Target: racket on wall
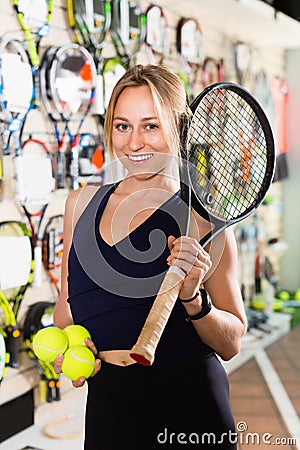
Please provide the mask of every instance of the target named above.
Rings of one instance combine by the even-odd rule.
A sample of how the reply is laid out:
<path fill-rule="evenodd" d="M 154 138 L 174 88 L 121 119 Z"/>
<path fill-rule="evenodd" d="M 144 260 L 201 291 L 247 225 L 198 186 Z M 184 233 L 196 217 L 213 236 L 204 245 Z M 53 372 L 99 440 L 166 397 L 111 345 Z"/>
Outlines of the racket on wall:
<path fill-rule="evenodd" d="M 50 24 L 53 8 L 53 0 L 11 0 L 16 13 L 18 20 L 25 35 L 25 40 L 29 54 L 34 82 L 34 102 L 35 106 L 39 106 L 40 102 L 39 87 L 39 76 L 38 72 L 40 64 L 39 47 L 40 47 L 41 39 L 49 34 L 50 28 Z"/>
<path fill-rule="evenodd" d="M 202 84 L 203 89 L 214 83 L 219 82 L 225 81 L 224 76 L 224 60 L 211 57 L 206 57 L 203 62 L 201 74 Z"/>
<path fill-rule="evenodd" d="M 32 342 L 35 335 L 39 330 L 46 327 L 53 326 L 53 319 L 54 303 L 44 301 L 40 301 L 30 305 L 24 320 L 23 329 L 23 345 L 29 357 L 35 364 L 40 376 L 39 391 L 41 403 L 48 402 L 57 401 L 61 399 L 60 390 L 60 382 L 59 375 L 54 370 L 53 363 L 44 362 L 36 357 L 32 349 Z"/>
<path fill-rule="evenodd" d="M 135 64 L 136 58 L 141 46 L 144 41 L 146 30 L 146 16 L 139 1 L 125 0 L 113 0 L 112 5 L 112 14 L 111 37 L 118 56 L 126 68 Z"/>
<path fill-rule="evenodd" d="M 17 322 L 18 313 L 27 288 L 32 283 L 32 270 L 33 266 L 32 259 L 32 253 L 31 234 L 24 223 L 12 220 L 8 221 L 0 222 L 0 253 L 2 257 L 0 259 L 0 303 L 3 311 L 4 319 L 4 328 L 7 352 L 9 355 L 9 365 L 14 368 L 18 367 L 18 347 L 20 332 Z"/>
<path fill-rule="evenodd" d="M 88 49 L 93 56 L 97 71 L 96 87 L 95 100 L 92 107 L 92 114 L 104 115 L 104 103 L 103 70 L 103 59 L 102 55 L 106 37 L 111 25 L 111 2 L 106 0 L 81 0 L 83 21 L 89 38 L 89 42 Z"/>
<path fill-rule="evenodd" d="M 61 270 L 63 250 L 63 215 L 59 214 L 60 215 L 51 216 L 48 220 L 45 226 L 44 231 L 42 242 L 42 255 L 44 267 L 46 271 L 58 294 L 59 294 L 61 289 L 60 285 L 61 277 Z"/>
<path fill-rule="evenodd" d="M 18 165 L 15 167 L 17 180 L 20 176 L 21 180 L 16 184 L 21 188 L 16 194 L 17 200 L 26 216 L 32 235 L 32 243 L 34 250 L 34 274 L 33 285 L 40 286 L 42 282 L 42 261 L 41 238 L 41 227 L 48 205 L 51 200 L 55 185 L 55 178 L 52 160 L 52 156 L 44 142 L 37 139 L 31 138 L 24 142 L 22 149 L 22 155 L 19 159 Z"/>
<path fill-rule="evenodd" d="M 191 106 L 193 114 L 189 127 L 186 140 L 187 158 L 187 171 L 193 207 L 202 217 L 211 222 L 213 228 L 200 242 L 203 247 L 207 246 L 213 238 L 228 227 L 247 217 L 256 210 L 263 200 L 272 181 L 275 163 L 273 138 L 271 128 L 263 110 L 255 99 L 243 88 L 232 83 L 216 83 L 205 90 L 196 97 Z M 184 275 L 171 268 L 167 273 L 141 333 L 131 352 L 131 357 L 141 364 L 149 365 L 153 362 L 156 347 L 178 296 L 183 280 Z M 240 135 L 242 127 L 245 141 L 252 140 L 251 155 L 247 156 L 245 165 L 245 148 L 241 146 Z M 203 147 L 205 151 L 205 176 L 203 172 Z M 186 204 L 186 197 L 182 195 L 182 199 Z"/>
<path fill-rule="evenodd" d="M 9 356 L 6 350 L 5 340 L 6 334 L 4 330 L 0 327 L 0 385 L 5 375 Z"/>
<path fill-rule="evenodd" d="M 30 63 L 28 54 L 22 42 L 16 39 L 3 39 L 0 44 L 0 124 L 1 136 L 3 144 L 3 155 L 10 154 L 13 146 L 16 159 L 21 151 L 21 137 L 22 131 L 27 114 L 32 105 L 33 91 L 33 81 Z"/>
<path fill-rule="evenodd" d="M 247 43 L 238 41 L 233 44 L 233 56 L 234 66 L 237 83 L 244 86 L 250 82 L 251 75 L 252 55 L 252 50 L 251 46 Z"/>
<path fill-rule="evenodd" d="M 146 49 L 148 55 L 149 63 L 152 64 L 162 64 L 164 60 L 167 56 L 169 52 L 170 46 L 169 32 L 167 19 L 164 10 L 160 6 L 152 4 L 148 8 L 145 13 L 146 17 L 146 33 L 145 37 Z"/>
<path fill-rule="evenodd" d="M 3 257 L 0 262 L 0 287 L 6 298 L 9 302 L 15 318 L 17 319 L 22 300 L 28 287 L 32 282 L 33 278 L 33 263 L 32 236 L 25 223 L 13 220 L 0 222 L 0 253 Z"/>
<path fill-rule="evenodd" d="M 104 145 L 100 138 L 99 134 L 96 135 L 88 133 L 82 133 L 80 140 L 79 163 L 79 183 L 81 187 L 88 184 L 99 185 L 104 184 L 104 164 L 105 160 L 104 151 Z"/>
<path fill-rule="evenodd" d="M 184 81 L 189 98 L 192 100 L 194 96 L 195 84 L 196 86 L 199 71 L 204 59 L 204 41 L 202 29 L 199 22 L 193 18 L 186 18 L 182 17 L 179 21 L 176 28 L 176 46 L 179 62 L 180 69 L 178 74 L 182 79 Z"/>
<path fill-rule="evenodd" d="M 78 159 L 80 132 L 82 126 L 89 113 L 95 98 L 96 80 L 96 69 L 94 61 L 88 50 L 78 44 L 73 43 L 63 45 L 54 53 L 49 70 L 49 88 L 51 97 L 56 111 L 60 114 L 61 120 L 64 123 L 66 132 L 70 140 L 70 168 L 71 188 L 76 190 L 79 186 L 78 181 L 79 168 L 78 170 Z M 65 154 L 61 150 L 61 142 L 59 146 L 57 167 L 65 166 Z M 77 123 L 77 128 L 75 134 L 71 131 L 71 123 Z M 59 183 L 58 187 L 62 187 L 62 176 L 58 176 Z M 64 135 L 60 140 L 64 140 Z"/>
<path fill-rule="evenodd" d="M 58 47 L 52 46 L 47 48 L 43 55 L 40 68 L 40 88 L 42 104 L 47 114 L 49 121 L 53 126 L 55 136 L 57 144 L 56 151 L 55 171 L 56 181 L 56 187 L 60 189 L 65 187 L 66 171 L 66 163 L 65 152 L 71 138 L 71 134 L 67 124 L 63 122 L 61 116 L 55 107 L 51 96 L 49 75 L 50 69 L 54 55 Z"/>

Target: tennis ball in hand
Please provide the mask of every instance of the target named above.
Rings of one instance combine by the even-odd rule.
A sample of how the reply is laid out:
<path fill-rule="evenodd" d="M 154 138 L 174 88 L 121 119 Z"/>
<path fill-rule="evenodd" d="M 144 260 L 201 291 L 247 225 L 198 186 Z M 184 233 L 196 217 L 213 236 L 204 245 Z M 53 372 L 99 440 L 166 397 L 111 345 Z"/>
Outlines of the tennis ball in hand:
<path fill-rule="evenodd" d="M 70 347 L 65 353 L 62 365 L 62 371 L 65 376 L 70 379 L 74 381 L 81 377 L 87 378 L 93 373 L 95 366 L 95 357 L 93 353 L 87 346 L 83 345 L 79 345 L 74 347 Z"/>
<path fill-rule="evenodd" d="M 69 347 L 73 347 L 79 345 L 85 345 L 84 339 L 88 337 L 88 338 L 92 338 L 88 330 L 84 327 L 80 325 L 70 325 L 66 327 L 63 330 L 66 334 L 68 341 L 68 345 Z"/>
<path fill-rule="evenodd" d="M 64 353 L 68 347 L 68 343 L 67 338 L 63 330 L 53 326 L 40 329 L 36 334 L 33 339 L 32 344 L 32 348 L 37 358 L 47 362 L 53 362 L 58 355 Z"/>

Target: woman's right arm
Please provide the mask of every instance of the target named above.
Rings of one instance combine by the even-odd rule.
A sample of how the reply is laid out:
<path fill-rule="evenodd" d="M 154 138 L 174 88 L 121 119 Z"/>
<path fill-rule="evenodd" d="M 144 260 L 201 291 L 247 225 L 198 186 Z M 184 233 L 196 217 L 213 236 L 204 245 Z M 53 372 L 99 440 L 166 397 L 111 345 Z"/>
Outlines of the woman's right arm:
<path fill-rule="evenodd" d="M 68 301 L 68 262 L 69 252 L 71 247 L 74 229 L 77 222 L 83 211 L 87 205 L 95 191 L 95 186 L 86 186 L 70 193 L 66 201 L 64 216 L 63 247 L 63 252 L 61 272 L 61 290 L 60 295 L 56 303 L 54 311 L 54 325 L 60 328 L 62 328 L 73 323 L 73 320 L 70 307 Z"/>
<path fill-rule="evenodd" d="M 76 199 L 78 195 L 77 191 L 73 191 L 67 198 L 65 206 L 64 219 L 63 242 L 63 251 L 61 271 L 61 289 L 60 294 L 55 306 L 54 311 L 54 325 L 62 329 L 66 326 L 73 323 L 70 307 L 67 300 L 68 298 L 68 258 L 71 245 L 74 227 L 73 222 L 73 216 L 75 208 L 76 203 Z"/>

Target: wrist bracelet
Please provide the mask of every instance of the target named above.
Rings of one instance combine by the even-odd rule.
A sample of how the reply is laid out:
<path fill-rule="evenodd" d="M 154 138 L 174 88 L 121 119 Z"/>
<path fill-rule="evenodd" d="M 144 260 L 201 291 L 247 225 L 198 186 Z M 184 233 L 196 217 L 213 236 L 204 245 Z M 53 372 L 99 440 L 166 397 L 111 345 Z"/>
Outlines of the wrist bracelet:
<path fill-rule="evenodd" d="M 199 296 L 200 292 L 201 291 L 197 291 L 195 295 L 191 298 L 189 299 L 183 300 L 178 297 L 178 300 L 182 303 L 188 303 L 193 301 L 194 300 Z"/>
<path fill-rule="evenodd" d="M 197 320 L 205 316 L 210 312 L 212 308 L 212 304 L 211 299 L 209 294 L 206 290 L 201 288 L 199 291 L 201 293 L 202 301 L 202 307 L 200 312 L 193 315 L 188 315 L 186 320 L 189 321 Z"/>

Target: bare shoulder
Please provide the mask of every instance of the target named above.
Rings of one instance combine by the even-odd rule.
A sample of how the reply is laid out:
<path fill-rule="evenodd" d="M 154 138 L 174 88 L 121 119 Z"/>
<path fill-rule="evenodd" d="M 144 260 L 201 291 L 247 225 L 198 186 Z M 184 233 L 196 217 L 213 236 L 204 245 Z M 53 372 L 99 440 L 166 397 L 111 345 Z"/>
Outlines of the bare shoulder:
<path fill-rule="evenodd" d="M 73 224 L 76 224 L 79 218 L 99 188 L 99 186 L 88 185 L 71 192 L 68 196 L 66 201 L 65 214 L 65 219 L 70 221 L 71 220 Z"/>

